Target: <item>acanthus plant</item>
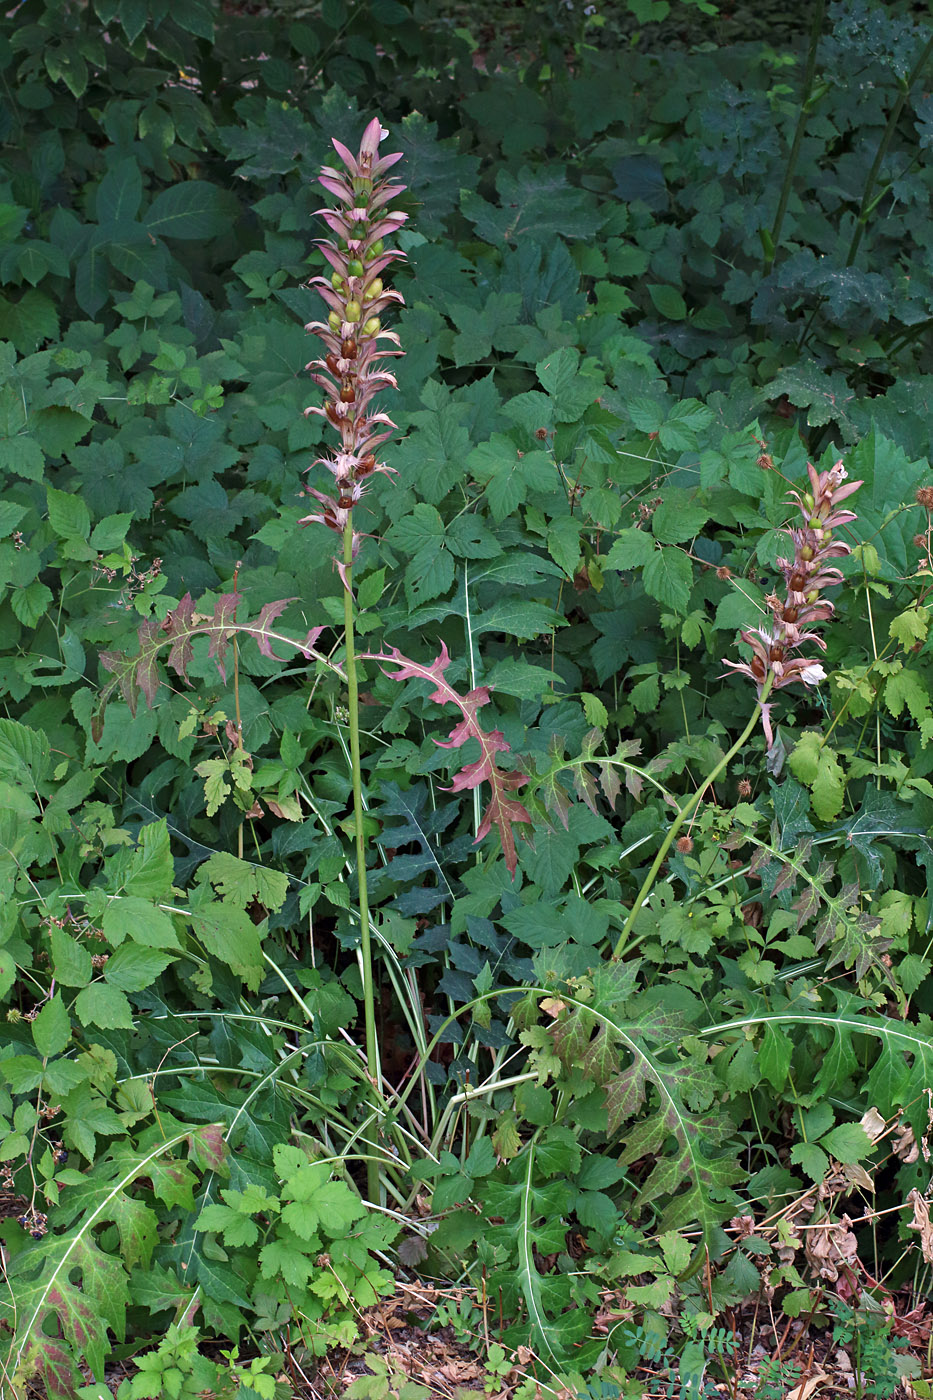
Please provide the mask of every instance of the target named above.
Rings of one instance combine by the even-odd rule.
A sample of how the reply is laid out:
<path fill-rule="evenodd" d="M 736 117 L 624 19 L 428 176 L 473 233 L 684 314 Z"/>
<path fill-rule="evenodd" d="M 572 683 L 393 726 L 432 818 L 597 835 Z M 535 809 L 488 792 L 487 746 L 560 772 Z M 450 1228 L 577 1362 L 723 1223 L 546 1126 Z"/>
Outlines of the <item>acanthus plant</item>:
<path fill-rule="evenodd" d="M 749 721 L 733 745 L 678 811 L 663 840 L 626 919 L 612 955 L 618 960 L 626 947 L 636 919 L 649 896 L 673 842 L 714 784 L 749 738 L 760 717 L 770 755 L 776 744 L 771 726 L 769 697 L 773 691 L 798 682 L 810 687 L 825 679 L 825 672 L 818 660 L 792 655 L 801 645 L 814 644 L 825 651 L 825 642 L 817 633 L 805 630 L 833 617 L 835 606 L 821 595 L 823 589 L 840 584 L 844 575 L 829 562 L 849 555 L 849 546 L 833 537 L 833 529 L 857 519 L 855 512 L 838 507 L 862 485 L 861 481 L 845 483 L 847 473 L 841 459 L 828 471 L 820 473 L 808 462 L 809 491 L 789 493 L 804 518 L 801 527 L 785 527 L 794 548 L 793 559 L 780 558 L 776 561 L 785 578 L 786 594 L 783 601 L 773 594 L 766 600 L 773 614 L 772 629 L 742 630 L 740 637 L 752 650 L 751 662 L 724 662 L 733 670 L 749 677 L 756 684 L 757 702 Z M 773 469 L 773 462 L 764 448 L 758 460 L 763 471 Z"/>
<path fill-rule="evenodd" d="M 387 207 L 406 187 L 384 177 L 401 154 L 379 156 L 378 146 L 387 134 L 377 118 L 367 126 L 356 156 L 337 140 L 332 142 L 345 170 L 324 167 L 318 180 L 339 204 L 318 211 L 336 238 L 317 242 L 333 272 L 311 279 L 329 308 L 327 322 L 312 321 L 306 328 L 321 339 L 326 353 L 306 366 L 325 394 L 323 406 L 311 405 L 304 413 L 322 417 L 339 435 L 339 445 L 311 465 L 324 467 L 334 479 L 332 493 L 306 488 L 320 508 L 303 518 L 303 524 L 322 524 L 342 538 L 336 561 L 344 592 L 344 658 L 342 664 L 325 657 L 314 647 L 323 627 L 314 627 L 300 641 L 273 631 L 271 625 L 292 599 L 267 604 L 253 624 L 236 621 L 241 597 L 235 590 L 220 597 L 211 618 L 197 615 L 189 594 L 162 620 L 148 619 L 138 630 L 140 650 L 133 658 L 113 651 L 102 654 L 102 664 L 114 676 L 103 691 L 93 726 L 100 733 L 104 706 L 118 688 L 133 711 L 140 691 L 152 706 L 159 686 L 158 652 L 169 645 L 168 666 L 185 681 L 192 657 L 191 638 L 199 633 L 211 636 L 210 654 L 223 675 L 226 647 L 236 635 L 253 636 L 265 656 L 273 656 L 275 642 L 293 645 L 306 657 L 326 664 L 346 681 L 353 793 L 367 1071 L 376 1090 L 382 1087 L 375 1014 L 360 749 L 358 661 L 369 660 L 393 667 L 390 678 L 430 680 L 434 702 L 457 704 L 463 717 L 438 746 L 456 749 L 475 738 L 481 755 L 453 777 L 451 791 L 464 791 L 489 782 L 492 794 L 475 836 L 478 842 L 496 826 L 509 872 L 514 875 L 517 863 L 513 825 L 532 821 L 527 809 L 511 794 L 529 780 L 525 774 L 499 769 L 496 756 L 510 750 L 501 732 L 483 730 L 476 714 L 490 700 L 488 688 L 478 687 L 462 697 L 444 677 L 451 660 L 445 646 L 430 666 L 405 657 L 397 650 L 357 654 L 355 647 L 353 565 L 360 543 L 352 515 L 373 474 L 393 472 L 375 453 L 393 434 L 397 425 L 375 405 L 376 395 L 398 387 L 383 361 L 403 354 L 397 333 L 383 328 L 381 314 L 404 301 L 399 293 L 386 287 L 381 273 L 405 253 L 385 247 L 385 240 L 402 227 L 408 215 Z M 371 1158 L 369 1184 L 371 1197 L 378 1191 L 378 1174 Z"/>
<path fill-rule="evenodd" d="M 818 660 L 794 654 L 803 645 L 814 645 L 824 652 L 827 644 L 819 634 L 809 629 L 834 617 L 834 604 L 822 596 L 823 590 L 843 583 L 842 572 L 830 562 L 848 556 L 851 547 L 833 536 L 834 529 L 856 520 L 856 512 L 838 507 L 862 485 L 862 481 L 846 482 L 846 471 L 841 459 L 829 471 L 819 472 L 808 462 L 809 491 L 789 493 L 802 515 L 802 526 L 785 528 L 794 549 L 792 558 L 778 557 L 777 566 L 785 578 L 785 599 L 772 594 L 765 600 L 772 613 L 772 627 L 743 630 L 739 636 L 752 650 L 751 662 L 724 661 L 729 668 L 750 678 L 756 686 L 769 753 L 774 748 L 775 740 L 770 720 L 769 693 L 798 682 L 810 688 L 826 678 L 824 668 Z M 765 465 L 771 464 L 766 454 L 760 460 Z"/>

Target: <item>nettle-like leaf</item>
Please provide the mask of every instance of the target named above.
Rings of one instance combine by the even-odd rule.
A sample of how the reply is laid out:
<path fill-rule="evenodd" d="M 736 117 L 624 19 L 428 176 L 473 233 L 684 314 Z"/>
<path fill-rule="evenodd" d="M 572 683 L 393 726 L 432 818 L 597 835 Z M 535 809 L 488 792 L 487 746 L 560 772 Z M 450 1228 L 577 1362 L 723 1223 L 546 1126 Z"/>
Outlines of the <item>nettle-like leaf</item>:
<path fill-rule="evenodd" d="M 748 833 L 727 840 L 726 845 L 731 851 L 749 842 L 757 848 L 749 866 L 749 874 L 761 879 L 764 893 L 775 899 L 786 893 L 794 895 L 789 907 L 795 916 L 794 932 L 799 933 L 812 920 L 816 919 L 813 936 L 816 952 L 826 947 L 829 954 L 825 970 L 841 962 L 854 971 L 860 983 L 871 967 L 890 984 L 896 996 L 900 994 L 896 980 L 884 960 L 893 942 L 880 933 L 882 922 L 879 917 L 857 909 L 863 895 L 855 883 L 846 884 L 835 895 L 828 887 L 835 874 L 835 865 L 823 859 L 814 873 L 807 868 L 812 842 L 806 839 L 791 850 L 781 850 L 777 839 L 779 834 L 775 829 L 771 845 Z"/>
<path fill-rule="evenodd" d="M 52 1223 L 66 1223 L 80 1216 L 69 1232 L 50 1236 L 17 1254 L 8 1269 L 6 1297 L 0 1298 L 0 1320 L 9 1330 L 0 1363 L 20 1384 L 35 1376 L 41 1380 L 51 1400 L 70 1400 L 83 1380 L 79 1365 L 86 1362 L 98 1380 L 103 1380 L 105 1363 L 112 1350 L 109 1333 L 123 1341 L 127 1306 L 130 1301 L 128 1268 L 148 1263 L 156 1240 L 154 1212 L 127 1193 L 135 1180 L 152 1176 L 153 1168 L 184 1143 L 193 1162 L 215 1169 L 224 1167 L 218 1128 L 211 1125 L 181 1132 L 145 1152 L 119 1151 L 83 1173 L 69 1169 L 61 1173 L 66 1199 Z M 102 1251 L 93 1232 L 102 1222 L 113 1222 L 119 1231 L 124 1259 Z M 182 1163 L 174 1163 L 176 1171 L 186 1170 Z"/>
<path fill-rule="evenodd" d="M 186 682 L 193 657 L 193 637 L 201 635 L 210 637 L 208 655 L 216 664 L 222 680 L 226 681 L 226 657 L 233 636 L 255 639 L 262 656 L 282 661 L 273 648 L 276 643 L 293 647 L 309 660 L 315 655 L 314 646 L 324 627 L 314 627 L 300 640 L 272 630 L 272 624 L 295 598 L 272 600 L 262 608 L 253 622 L 238 622 L 235 615 L 243 597 L 236 593 L 223 594 L 218 598 L 211 616 L 196 613 L 193 597 L 188 592 L 161 622 L 156 618 L 146 619 L 138 629 L 139 651 L 133 657 L 118 651 L 101 651 L 100 663 L 113 677 L 102 690 L 92 722 L 92 735 L 98 743 L 103 731 L 104 712 L 110 699 L 119 691 L 135 716 L 140 693 L 153 707 L 160 682 L 159 653 L 168 645 L 167 666 Z"/>
<path fill-rule="evenodd" d="M 614 811 L 623 786 L 636 802 L 641 802 L 645 781 L 667 796 L 662 785 L 645 769 L 630 762 L 640 751 L 642 741 L 635 739 L 621 740 L 611 754 L 601 756 L 598 752 L 605 734 L 601 728 L 592 728 L 583 739 L 580 755 L 572 759 L 564 758 L 562 741 L 556 737 L 551 746 L 549 767 L 530 778 L 529 796 L 538 798 L 548 813 L 556 815 L 566 830 L 571 802 L 570 783 L 575 795 L 598 815 L 597 799 L 599 792 Z"/>
<path fill-rule="evenodd" d="M 394 664 L 398 670 L 386 673 L 393 680 L 419 679 L 429 680 L 434 688 L 429 698 L 439 704 L 454 704 L 461 710 L 462 718 L 451 731 L 447 741 L 434 740 L 440 748 L 461 748 L 471 738 L 480 745 L 480 758 L 465 765 L 455 776 L 449 790 L 455 792 L 478 788 L 484 782 L 490 783 L 491 795 L 477 832 L 477 843 L 495 826 L 499 834 L 507 869 L 514 875 L 517 863 L 513 825 L 520 823 L 531 824 L 532 819 L 525 806 L 510 794 L 528 783 L 528 776 L 515 770 L 506 771 L 497 767 L 496 754 L 510 752 L 510 747 L 500 730 L 483 730 L 478 718 L 479 709 L 490 702 L 489 688 L 480 686 L 461 697 L 444 675 L 451 659 L 443 642 L 440 655 L 430 666 L 406 658 L 395 647 L 387 654 L 367 654 L 365 659 Z"/>
<path fill-rule="evenodd" d="M 787 1005 L 787 1010 L 759 1010 L 759 998 L 748 1014 L 701 1029 L 698 1035 L 718 1041 L 746 1037 L 752 1027 L 783 1034 L 792 1030 L 822 1038 L 817 1043 L 833 1038 L 827 1049 L 821 1053 L 816 1088 L 825 1097 L 841 1087 L 864 1062 L 864 1053 L 855 1037 L 869 1037 L 879 1044 L 879 1053 L 865 1080 L 866 1103 L 874 1104 L 883 1116 L 890 1119 L 900 1110 L 919 1139 L 928 1129 L 927 1087 L 933 1074 L 933 1041 L 928 1028 L 870 1014 L 864 1010 L 865 1003 L 839 989 L 826 988 L 819 1004 L 801 1007 Z"/>
<path fill-rule="evenodd" d="M 632 965 L 613 964 L 599 970 L 593 979 L 592 999 L 586 1002 L 561 993 L 565 1008 L 549 1031 L 554 1051 L 568 1071 L 583 1069 L 588 1079 L 606 1091 L 607 1131 L 613 1136 L 625 1129 L 625 1145 L 620 1161 L 624 1166 L 651 1156 L 656 1160 L 633 1204 L 636 1212 L 650 1202 L 658 1208 L 664 1230 L 692 1223 L 700 1224 L 705 1236 L 733 1211 L 738 1198 L 731 1186 L 744 1175 L 734 1157 L 716 1152 L 733 1127 L 729 1119 L 710 1109 L 718 1087 L 710 1065 L 678 1048 L 683 1029 L 661 1005 L 628 1006 L 633 984 Z"/>
<path fill-rule="evenodd" d="M 499 1216 L 507 1223 L 486 1229 L 488 1244 L 505 1246 L 510 1257 L 514 1250 L 516 1262 L 494 1270 L 488 1281 L 494 1296 L 502 1298 L 503 1309 L 509 1316 L 520 1312 L 519 1299 L 524 1303 L 534 1346 L 537 1352 L 555 1362 L 566 1357 L 588 1332 L 589 1320 L 585 1310 L 575 1306 L 570 1280 L 566 1274 L 540 1272 L 535 1257 L 563 1250 L 572 1194 L 568 1183 L 562 1179 L 540 1183 L 542 1145 L 536 1138 L 509 1168 L 511 1180 L 489 1179 L 481 1189 L 485 1216 Z"/>

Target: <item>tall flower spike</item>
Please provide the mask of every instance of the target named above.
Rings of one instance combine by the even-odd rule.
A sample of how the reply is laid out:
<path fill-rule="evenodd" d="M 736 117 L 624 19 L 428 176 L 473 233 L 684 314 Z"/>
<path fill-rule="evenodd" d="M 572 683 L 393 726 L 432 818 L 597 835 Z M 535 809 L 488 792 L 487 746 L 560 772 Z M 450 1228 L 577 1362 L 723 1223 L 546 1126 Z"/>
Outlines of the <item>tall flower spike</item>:
<path fill-rule="evenodd" d="M 407 214 L 386 207 L 407 187 L 384 177 L 386 171 L 402 157 L 400 153 L 378 157 L 379 144 L 388 134 L 376 118 L 366 128 L 356 157 L 338 140 L 332 142 L 345 170 L 324 167 L 318 181 L 339 203 L 317 211 L 335 236 L 317 243 L 332 270 L 331 277 L 313 277 L 307 285 L 317 287 L 328 308 L 327 322 L 310 322 L 305 329 L 320 337 L 326 355 L 305 366 L 325 395 L 323 405 L 306 408 L 305 414 L 320 416 L 339 433 L 339 446 L 311 464 L 325 466 L 334 478 L 333 495 L 308 487 L 307 492 L 321 507 L 301 520 L 302 524 L 321 523 L 342 537 L 354 506 L 362 497 L 367 479 L 377 472 L 389 474 L 392 469 L 377 459 L 376 451 L 396 430 L 391 418 L 373 407 L 373 399 L 381 390 L 397 388 L 395 377 L 383 366 L 383 360 L 403 354 L 398 335 L 383 328 L 381 316 L 388 308 L 404 304 L 401 294 L 385 286 L 382 274 L 392 262 L 405 256 L 401 251 L 386 248 L 385 243 L 406 221 Z M 346 587 L 345 563 L 340 553 L 336 564 Z M 352 533 L 352 557 L 359 550 L 359 535 Z"/>
<path fill-rule="evenodd" d="M 754 681 L 761 704 L 762 722 L 769 751 L 775 746 L 767 697 L 774 691 L 798 682 L 810 687 L 825 679 L 825 672 L 819 660 L 792 655 L 799 647 L 810 643 L 825 651 L 825 641 L 816 632 L 805 630 L 833 618 L 835 605 L 820 596 L 823 589 L 843 583 L 841 570 L 828 564 L 851 553 L 848 545 L 833 538 L 833 529 L 856 520 L 856 512 L 837 508 L 862 485 L 862 481 L 844 483 L 847 475 L 841 459 L 829 471 L 820 473 L 808 462 L 809 491 L 789 493 L 801 513 L 802 525 L 785 529 L 794 547 L 794 559 L 778 558 L 777 565 L 784 575 L 786 590 L 783 602 L 775 593 L 766 600 L 772 612 L 772 627 L 742 631 L 740 637 L 753 651 L 750 663 L 725 661 L 726 665 Z"/>

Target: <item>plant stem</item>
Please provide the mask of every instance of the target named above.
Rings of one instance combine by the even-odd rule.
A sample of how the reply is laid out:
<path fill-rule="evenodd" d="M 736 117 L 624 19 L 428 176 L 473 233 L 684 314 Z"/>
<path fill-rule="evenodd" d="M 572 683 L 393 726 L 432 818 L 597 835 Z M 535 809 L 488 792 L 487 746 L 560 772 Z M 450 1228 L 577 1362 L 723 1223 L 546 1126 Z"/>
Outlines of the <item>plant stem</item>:
<path fill-rule="evenodd" d="M 759 719 L 773 682 L 770 674 L 766 679 L 760 696 L 745 729 L 689 800 L 680 808 L 663 841 L 627 918 L 613 951 L 613 958 L 617 960 L 621 957 L 635 920 L 654 886 L 661 867 L 673 842 L 684 823 L 694 812 L 700 804 L 704 796 L 749 738 Z"/>
<path fill-rule="evenodd" d="M 348 514 L 343 536 L 345 649 L 348 701 L 351 765 L 360 928 L 366 1059 L 368 1075 L 378 1103 L 381 1099 L 381 1074 L 375 1021 L 373 971 L 368 895 L 359 731 L 359 703 L 354 631 L 354 599 L 352 587 L 352 509 Z M 375 1204 L 379 1203 L 379 1170 L 377 1161 L 369 1160 L 367 1164 L 368 1197 Z"/>
<path fill-rule="evenodd" d="M 773 265 L 789 200 L 807 119 L 809 115 L 815 77 L 817 54 L 826 8 L 826 0 L 819 0 L 815 7 L 811 25 L 806 67 L 800 107 L 791 148 L 785 169 L 778 205 L 770 235 L 771 245 L 764 262 L 764 270 L 767 274 Z"/>
<path fill-rule="evenodd" d="M 933 50 L 933 36 L 928 41 L 908 77 L 901 81 L 899 95 L 892 108 L 875 157 L 867 178 L 853 236 L 847 257 L 846 266 L 852 266 L 857 255 L 870 212 L 875 206 L 872 196 L 879 173 L 894 134 L 896 126 L 913 85 L 921 74 Z"/>

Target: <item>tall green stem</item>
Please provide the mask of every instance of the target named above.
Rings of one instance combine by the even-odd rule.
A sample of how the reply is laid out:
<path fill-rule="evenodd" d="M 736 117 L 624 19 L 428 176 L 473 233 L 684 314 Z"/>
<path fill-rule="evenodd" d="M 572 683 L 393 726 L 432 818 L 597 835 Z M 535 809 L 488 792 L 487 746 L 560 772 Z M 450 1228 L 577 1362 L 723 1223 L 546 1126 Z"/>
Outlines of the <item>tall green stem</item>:
<path fill-rule="evenodd" d="M 764 684 L 761 695 L 744 730 L 739 737 L 689 800 L 680 808 L 663 841 L 627 918 L 613 951 L 613 959 L 621 957 L 635 921 L 639 913 L 655 884 L 658 874 L 672 844 L 685 822 L 699 806 L 704 796 L 749 738 L 759 719 L 773 683 L 773 677 L 769 674 Z"/>
<path fill-rule="evenodd" d="M 348 514 L 343 536 L 345 651 L 348 698 L 349 726 L 360 927 L 366 1061 L 369 1078 L 377 1097 L 381 1099 L 381 1072 L 376 1031 L 371 938 L 369 911 L 362 788 L 359 721 L 359 702 L 354 629 L 354 599 L 352 587 L 352 509 Z M 367 1162 L 368 1195 L 371 1201 L 378 1203 L 380 1190 L 378 1162 L 371 1159 Z"/>
<path fill-rule="evenodd" d="M 770 271 L 775 258 L 792 187 L 807 119 L 813 105 L 813 93 L 818 46 L 822 32 L 827 0 L 819 0 L 815 6 L 811 26 L 807 61 L 800 107 L 791 148 L 788 158 L 776 213 L 770 234 L 770 246 L 767 250 L 764 267 L 766 273 Z"/>
<path fill-rule="evenodd" d="M 913 86 L 922 73 L 933 50 L 933 36 L 928 41 L 908 77 L 900 81 L 900 93 L 892 108 L 873 163 L 866 180 L 855 229 L 846 260 L 847 268 L 854 263 L 869 217 L 877 202 L 872 198 L 879 173 L 894 134 L 899 118 Z"/>

